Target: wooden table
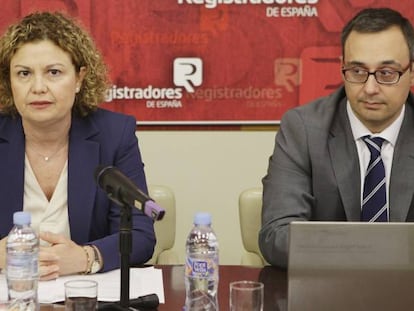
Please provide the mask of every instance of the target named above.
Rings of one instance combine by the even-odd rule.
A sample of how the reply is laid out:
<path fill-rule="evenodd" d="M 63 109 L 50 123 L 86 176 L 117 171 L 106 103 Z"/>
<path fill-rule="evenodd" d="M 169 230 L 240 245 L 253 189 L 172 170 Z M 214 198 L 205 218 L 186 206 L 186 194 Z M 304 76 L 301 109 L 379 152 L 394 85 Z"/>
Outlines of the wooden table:
<path fill-rule="evenodd" d="M 242 266 L 222 265 L 219 269 L 219 283 L 218 296 L 220 311 L 225 311 L 229 310 L 229 284 L 234 281 L 245 280 L 260 281 L 264 283 L 264 311 L 285 311 L 287 298 L 287 272 L 284 270 L 269 266 L 263 268 Z M 157 265 L 156 268 L 160 268 L 163 272 L 163 276 L 165 300 L 165 304 L 160 304 L 157 311 L 181 311 L 185 301 L 184 270 L 184 265 Z M 41 311 L 63 310 L 65 308 L 61 305 L 41 305 Z"/>
<path fill-rule="evenodd" d="M 260 281 L 264 283 L 264 311 L 282 311 L 286 310 L 287 289 L 287 275 L 286 271 L 278 268 L 267 266 L 263 268 L 240 266 L 225 265 L 220 267 L 219 272 L 219 283 L 218 296 L 220 311 L 225 311 L 229 310 L 229 284 L 234 281 L 245 280 Z M 185 299 L 184 272 L 184 266 L 156 266 L 163 269 L 164 290 L 165 298 L 165 304 L 160 304 L 157 310 L 162 311 L 182 310 Z"/>

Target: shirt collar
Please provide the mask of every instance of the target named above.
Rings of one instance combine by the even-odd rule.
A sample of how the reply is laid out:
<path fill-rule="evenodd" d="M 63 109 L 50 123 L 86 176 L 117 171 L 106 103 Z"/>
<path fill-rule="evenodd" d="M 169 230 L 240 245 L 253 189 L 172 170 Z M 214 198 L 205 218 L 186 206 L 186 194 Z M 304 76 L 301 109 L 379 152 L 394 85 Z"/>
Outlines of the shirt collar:
<path fill-rule="evenodd" d="M 380 133 L 373 134 L 356 116 L 353 111 L 350 105 L 349 101 L 347 101 L 347 111 L 348 117 L 350 121 L 351 128 L 353 135 L 355 141 L 362 138 L 363 136 L 367 136 L 381 137 L 394 146 L 395 144 L 401 127 L 405 112 L 405 106 L 404 104 L 399 116 L 395 121 Z"/>

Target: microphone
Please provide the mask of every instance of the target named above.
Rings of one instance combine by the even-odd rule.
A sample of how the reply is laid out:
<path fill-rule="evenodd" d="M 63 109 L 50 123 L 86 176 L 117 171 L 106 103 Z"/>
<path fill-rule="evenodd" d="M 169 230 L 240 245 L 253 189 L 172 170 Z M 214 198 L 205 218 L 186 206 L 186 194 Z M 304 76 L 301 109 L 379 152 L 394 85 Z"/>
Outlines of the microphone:
<path fill-rule="evenodd" d="M 156 204 L 148 195 L 143 192 L 127 177 L 118 169 L 112 166 L 102 167 L 104 166 L 98 166 L 95 170 L 95 174 L 94 174 L 96 182 L 107 194 L 110 199 L 121 206 L 126 205 L 132 205 L 154 220 L 161 220 L 165 214 L 165 210 Z"/>

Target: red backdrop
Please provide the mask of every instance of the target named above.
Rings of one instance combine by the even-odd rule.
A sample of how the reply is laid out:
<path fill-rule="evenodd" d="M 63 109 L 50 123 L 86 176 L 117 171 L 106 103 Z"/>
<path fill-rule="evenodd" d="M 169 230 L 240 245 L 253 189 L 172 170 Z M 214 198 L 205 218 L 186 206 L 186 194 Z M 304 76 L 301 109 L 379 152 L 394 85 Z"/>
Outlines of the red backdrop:
<path fill-rule="evenodd" d="M 134 115 L 140 124 L 277 124 L 286 110 L 330 92 L 341 84 L 340 67 L 340 33 L 344 23 L 362 8 L 388 6 L 399 10 L 412 20 L 414 16 L 414 8 L 411 1 L 373 0 L 2 0 L 2 9 L 0 13 L 0 29 L 4 30 L 9 23 L 34 10 L 62 10 L 80 19 L 94 37 L 108 64 L 113 84 L 104 107 Z"/>

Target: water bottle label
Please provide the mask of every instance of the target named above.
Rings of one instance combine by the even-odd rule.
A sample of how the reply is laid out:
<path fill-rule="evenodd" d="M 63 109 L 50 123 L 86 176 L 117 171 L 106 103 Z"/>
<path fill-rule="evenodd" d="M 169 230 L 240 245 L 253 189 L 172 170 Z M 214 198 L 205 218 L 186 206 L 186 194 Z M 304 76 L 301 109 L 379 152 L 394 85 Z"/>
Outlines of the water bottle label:
<path fill-rule="evenodd" d="M 208 263 L 205 261 L 193 261 L 192 266 L 193 264 L 193 272 L 195 273 L 204 275 L 208 273 Z"/>
<path fill-rule="evenodd" d="M 186 262 L 186 275 L 194 277 L 207 277 L 212 276 L 215 274 L 215 270 L 217 269 L 218 264 L 214 258 L 212 257 L 201 260 L 196 258 L 187 257 Z"/>

